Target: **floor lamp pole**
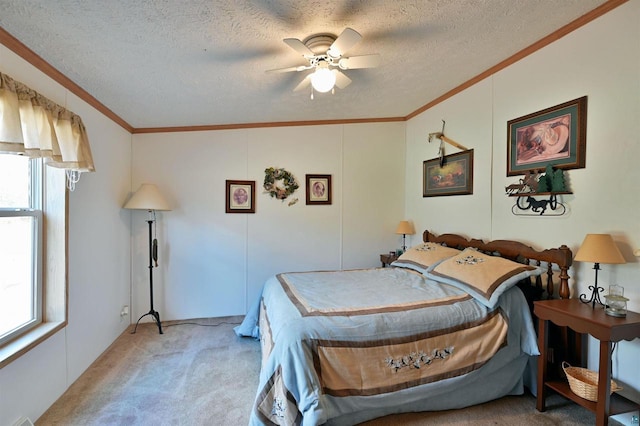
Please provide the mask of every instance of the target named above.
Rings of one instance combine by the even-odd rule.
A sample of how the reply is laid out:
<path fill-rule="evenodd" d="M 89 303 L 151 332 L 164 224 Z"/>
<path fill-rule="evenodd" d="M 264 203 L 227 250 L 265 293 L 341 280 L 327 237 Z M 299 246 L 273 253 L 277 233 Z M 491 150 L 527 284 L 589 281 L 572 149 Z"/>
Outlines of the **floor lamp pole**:
<path fill-rule="evenodd" d="M 159 334 L 163 334 L 159 313 L 154 310 L 153 301 L 153 255 L 152 232 L 152 225 L 155 220 L 147 220 L 148 224 L 149 234 L 149 265 L 150 305 L 150 311 L 142 315 L 138 320 L 134 329 L 133 333 L 135 333 L 137 328 L 138 324 L 142 318 L 148 315 L 152 316 L 157 325 L 159 330 Z"/>

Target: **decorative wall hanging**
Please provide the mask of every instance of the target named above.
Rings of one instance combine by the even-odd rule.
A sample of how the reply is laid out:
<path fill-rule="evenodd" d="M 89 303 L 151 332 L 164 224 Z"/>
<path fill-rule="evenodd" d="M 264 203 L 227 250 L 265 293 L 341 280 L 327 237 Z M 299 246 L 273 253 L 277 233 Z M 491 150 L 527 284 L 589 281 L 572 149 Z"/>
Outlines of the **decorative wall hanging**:
<path fill-rule="evenodd" d="M 512 197 L 517 197 L 514 205 L 511 210 L 514 215 L 543 216 L 559 216 L 564 214 L 567 210 L 566 205 L 558 200 L 558 196 L 564 194 L 572 194 L 567 190 L 563 170 L 555 169 L 551 165 L 547 165 L 546 172 L 538 177 L 536 173 L 527 172 L 523 178 L 519 179 L 518 183 L 511 184 L 505 187 L 505 193 Z M 534 197 L 547 197 L 542 199 Z"/>
<path fill-rule="evenodd" d="M 423 197 L 453 195 L 473 194 L 473 149 L 458 153 L 443 156 L 442 163 L 440 157 L 429 160 L 423 161 Z"/>
<path fill-rule="evenodd" d="M 440 144 L 438 152 L 439 162 L 441 168 L 444 164 L 444 159 L 445 153 L 444 146 L 443 142 L 446 142 L 457 148 L 461 150 L 468 150 L 467 148 L 444 135 L 444 130 L 446 122 L 442 120 L 443 125 L 442 126 L 442 131 L 440 132 L 430 133 L 428 136 L 428 142 L 430 143 L 434 137 L 440 139 Z"/>
<path fill-rule="evenodd" d="M 548 165 L 563 169 L 585 168 L 587 100 L 587 96 L 580 98 L 518 118 L 508 121 L 507 168 L 507 176 L 520 175 L 528 171 L 542 170 Z"/>
<path fill-rule="evenodd" d="M 255 213 L 255 181 L 235 180 L 226 180 L 226 189 L 225 193 L 226 201 L 225 213 Z"/>
<path fill-rule="evenodd" d="M 306 204 L 309 205 L 321 204 L 329 205 L 332 203 L 331 198 L 331 175 L 313 174 L 306 174 Z"/>
<path fill-rule="evenodd" d="M 287 198 L 295 193 L 299 186 L 294 176 L 283 168 L 278 168 L 270 167 L 265 170 L 265 177 L 263 186 L 266 192 L 272 197 L 280 200 L 284 202 Z M 298 202 L 298 198 L 294 198 L 287 203 L 290 206 Z"/>
<path fill-rule="evenodd" d="M 560 201 L 558 201 L 558 194 L 549 194 L 548 198 L 541 199 L 537 199 L 533 196 L 537 194 L 534 194 L 526 196 L 519 196 L 512 208 L 512 213 L 517 216 L 560 216 L 566 213 L 567 209 L 566 205 Z"/>

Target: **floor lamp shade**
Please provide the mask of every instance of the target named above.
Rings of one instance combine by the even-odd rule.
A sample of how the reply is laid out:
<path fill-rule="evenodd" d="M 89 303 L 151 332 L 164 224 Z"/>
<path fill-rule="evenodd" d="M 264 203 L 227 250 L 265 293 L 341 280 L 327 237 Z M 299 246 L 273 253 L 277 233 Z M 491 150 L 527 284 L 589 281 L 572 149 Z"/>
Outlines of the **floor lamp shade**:
<path fill-rule="evenodd" d="M 158 189 L 156 185 L 146 183 L 141 185 L 139 189 L 134 193 L 124 206 L 125 209 L 147 210 L 150 211 L 154 210 L 161 211 L 168 211 L 172 209 Z"/>

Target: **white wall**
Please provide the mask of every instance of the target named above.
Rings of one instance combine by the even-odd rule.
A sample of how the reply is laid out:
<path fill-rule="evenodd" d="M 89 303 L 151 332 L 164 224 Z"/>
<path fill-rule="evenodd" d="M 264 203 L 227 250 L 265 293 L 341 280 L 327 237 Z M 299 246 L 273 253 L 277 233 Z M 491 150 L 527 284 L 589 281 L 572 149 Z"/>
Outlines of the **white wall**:
<path fill-rule="evenodd" d="M 69 195 L 68 326 L 15 361 L 0 369 L 0 425 L 12 425 L 21 415 L 36 420 L 115 339 L 129 324 L 129 318 L 121 318 L 119 314 L 122 306 L 130 303 L 130 213 L 122 210 L 121 205 L 130 190 L 130 157 L 131 135 L 0 44 L 0 71 L 22 82 L 81 116 L 88 130 L 96 168 L 96 173 L 83 174 L 76 190 Z"/>
<path fill-rule="evenodd" d="M 640 265 L 631 252 L 640 246 L 640 198 L 637 185 L 640 180 L 640 44 L 640 1 L 632 0 L 609 13 L 411 120 L 407 126 L 407 216 L 416 220 L 419 228 L 427 228 L 438 234 L 451 231 L 478 238 L 523 240 L 540 249 L 567 244 L 575 254 L 586 233 L 612 233 L 628 263 L 623 265 L 602 265 L 598 283 L 607 290 L 610 284 L 621 284 L 630 300 L 628 308 L 640 312 Z M 506 176 L 507 121 L 586 95 L 588 100 L 586 168 L 566 172 L 573 195 L 563 197 L 569 208 L 569 213 L 560 217 L 524 217 L 511 214 L 514 199 L 506 196 L 503 188 L 519 178 Z M 426 144 L 427 133 L 440 130 L 441 119 L 447 120 L 445 135 L 475 151 L 474 195 L 428 198 L 421 198 L 422 160 L 437 157 L 437 144 Z M 640 338 L 632 342 L 622 342 L 614 353 L 613 375 L 625 388 L 624 394 L 640 401 L 640 370 L 636 367 L 640 354 Z M 589 293 L 587 286 L 593 284 L 594 274 L 591 264 L 575 263 L 570 272 L 572 294 Z M 589 365 L 597 370 L 598 346 L 591 339 L 589 347 Z M 458 152 L 455 148 L 447 146 L 447 153 Z"/>
<path fill-rule="evenodd" d="M 36 420 L 128 325 L 130 318 L 120 319 L 120 308 L 132 298 L 131 320 L 148 311 L 148 241 L 146 213 L 121 210 L 129 191 L 144 182 L 155 182 L 174 206 L 172 212 L 158 212 L 159 268 L 154 270 L 155 306 L 164 320 L 243 314 L 268 275 L 286 270 L 352 268 L 378 265 L 378 254 L 399 247 L 402 239 L 392 233 L 400 219 L 414 220 L 417 232 L 427 228 L 436 233 L 453 232 L 484 239 L 509 238 L 524 240 L 539 248 L 568 244 L 574 251 L 588 232 L 613 232 L 629 263 L 622 265 L 602 265 L 601 284 L 617 283 L 625 286 L 631 310 L 640 311 L 637 261 L 630 252 L 640 246 L 640 201 L 634 183 L 639 181 L 640 53 L 640 1 L 633 0 L 605 16 L 405 123 L 356 124 L 206 132 L 130 135 L 0 45 L 0 69 L 81 115 L 88 129 L 97 171 L 83 176 L 77 190 L 70 195 L 69 250 L 69 326 L 0 371 L 0 425 L 10 425 L 22 414 Z M 568 172 L 573 195 L 566 198 L 572 212 L 561 218 L 523 218 L 510 215 L 512 201 L 504 196 L 504 187 L 517 179 L 506 177 L 506 121 L 584 95 L 588 96 L 587 168 Z M 422 162 L 437 156 L 438 142 L 427 143 L 427 134 L 441 130 L 442 119 L 446 120 L 445 134 L 475 151 L 474 195 L 422 198 Z M 299 202 L 290 207 L 261 193 L 265 167 L 285 167 L 300 180 Z M 255 214 L 224 214 L 224 183 L 225 179 L 256 180 L 257 209 Z M 614 376 L 637 401 L 640 373 L 633 363 L 640 357 L 640 342 L 621 342 L 614 356 Z M 307 172 L 333 175 L 333 204 L 329 207 L 304 205 L 304 176 Z M 584 292 L 592 279 L 591 265 L 577 265 L 571 270 L 573 292 Z M 420 240 L 420 234 L 409 238 L 412 244 Z M 458 151 L 447 145 L 447 154 Z"/>
<path fill-rule="evenodd" d="M 133 136 L 132 164 L 134 188 L 145 182 L 157 184 L 173 206 L 172 211 L 158 213 L 159 267 L 154 270 L 154 308 L 160 312 L 162 320 L 241 315 L 258 296 L 263 282 L 271 275 L 284 271 L 333 269 L 377 266 L 380 254 L 400 246 L 394 231 L 398 221 L 403 220 L 405 123 L 392 123 L 291 127 L 185 133 L 137 134 Z M 133 283 L 133 319 L 149 311 L 148 281 L 148 232 L 145 212 L 134 212 Z M 256 181 L 256 214 L 225 214 L 225 184 L 226 179 Z M 272 166 L 285 168 L 296 177 L 300 187 L 294 195 L 299 201 L 291 206 L 263 192 L 264 169 Z M 305 174 L 330 174 L 332 178 L 332 205 L 307 205 L 305 201 Z"/>
<path fill-rule="evenodd" d="M 405 123 L 363 124 L 140 135 L 132 136 L 1 45 L 0 70 L 82 116 L 90 137 L 97 172 L 83 175 L 76 191 L 69 195 L 69 326 L 0 371 L 0 425 L 10 425 L 23 415 L 36 420 L 86 369 L 130 323 L 149 310 L 148 233 L 146 213 L 121 209 L 129 194 L 145 181 L 157 184 L 174 208 L 170 212 L 158 212 L 159 268 L 154 269 L 154 306 L 164 320 L 244 314 L 268 276 L 280 271 L 378 266 L 380 253 L 399 247 L 400 239 L 393 233 L 399 220 L 403 220 Z M 298 203 L 290 207 L 263 194 L 264 168 L 271 166 L 283 167 L 295 174 L 299 182 Z M 257 198 L 255 214 L 224 214 L 225 179 L 256 180 Z M 332 174 L 332 205 L 305 206 L 305 178 L 305 174 Z M 120 318 L 120 310 L 125 304 L 131 304 L 131 317 Z"/>
<path fill-rule="evenodd" d="M 407 190 L 405 201 L 407 216 L 415 221 L 417 231 L 428 229 L 438 234 L 455 233 L 486 239 L 491 238 L 491 219 L 492 191 L 491 184 L 493 128 L 492 123 L 491 86 L 490 82 L 485 81 L 470 88 L 452 99 L 438 105 L 409 121 L 407 128 L 407 166 L 406 170 Z M 428 134 L 442 131 L 442 120 L 445 120 L 445 135 L 465 147 L 474 150 L 474 181 L 473 194 L 423 198 L 423 161 L 438 157 L 439 138 L 428 142 Z M 444 144 L 445 154 L 451 154 L 461 151 L 449 144 Z"/>

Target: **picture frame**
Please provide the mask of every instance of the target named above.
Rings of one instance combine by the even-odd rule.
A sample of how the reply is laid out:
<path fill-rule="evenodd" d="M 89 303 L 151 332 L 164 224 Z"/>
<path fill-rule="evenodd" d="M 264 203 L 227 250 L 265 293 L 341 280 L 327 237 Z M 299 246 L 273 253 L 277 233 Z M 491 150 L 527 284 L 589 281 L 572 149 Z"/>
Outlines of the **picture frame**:
<path fill-rule="evenodd" d="M 226 191 L 225 189 L 226 206 L 225 213 L 255 213 L 255 181 L 237 180 L 226 180 Z"/>
<path fill-rule="evenodd" d="M 454 195 L 467 195 L 473 193 L 473 149 L 472 149 L 444 156 L 441 167 L 440 157 L 423 161 L 423 197 L 443 196 Z"/>
<path fill-rule="evenodd" d="M 527 172 L 535 172 L 544 171 L 548 164 L 557 169 L 571 169 L 584 168 L 586 163 L 586 131 L 587 109 L 587 95 L 567 102 L 508 121 L 507 126 L 508 141 L 507 146 L 507 176 L 523 175 Z"/>
<path fill-rule="evenodd" d="M 327 174 L 306 174 L 306 205 L 328 205 L 332 204 L 332 194 L 331 175 Z"/>

